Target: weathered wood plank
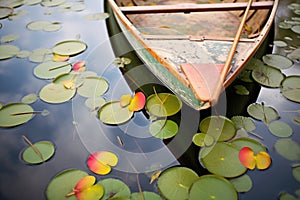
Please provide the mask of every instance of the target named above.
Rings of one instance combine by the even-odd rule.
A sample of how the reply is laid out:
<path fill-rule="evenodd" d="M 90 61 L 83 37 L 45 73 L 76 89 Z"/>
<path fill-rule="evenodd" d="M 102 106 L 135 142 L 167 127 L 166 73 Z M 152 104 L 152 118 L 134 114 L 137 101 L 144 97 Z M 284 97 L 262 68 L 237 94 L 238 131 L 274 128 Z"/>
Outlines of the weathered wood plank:
<path fill-rule="evenodd" d="M 226 3 L 204 4 L 189 4 L 167 5 L 145 6 L 126 6 L 120 7 L 121 11 L 125 14 L 138 14 L 159 13 L 175 13 L 182 12 L 186 13 L 193 12 L 199 12 L 218 11 L 222 11 L 241 10 L 245 9 L 247 5 L 247 2 L 242 2 L 240 3 Z M 252 4 L 251 9 L 256 9 L 254 10 L 263 9 L 268 9 L 272 8 L 273 4 L 273 1 L 264 1 L 262 2 L 255 2 Z"/>

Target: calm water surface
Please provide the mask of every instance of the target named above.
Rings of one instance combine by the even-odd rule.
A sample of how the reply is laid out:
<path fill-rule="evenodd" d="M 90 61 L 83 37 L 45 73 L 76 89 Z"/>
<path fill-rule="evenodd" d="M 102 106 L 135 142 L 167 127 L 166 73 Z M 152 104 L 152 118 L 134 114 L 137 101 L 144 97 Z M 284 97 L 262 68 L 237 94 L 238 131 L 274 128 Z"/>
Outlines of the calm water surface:
<path fill-rule="evenodd" d="M 101 123 L 84 105 L 85 99 L 77 95 L 71 101 L 60 104 L 49 104 L 39 100 L 31 106 L 37 111 L 46 109 L 51 113 L 46 116 L 36 115 L 29 122 L 13 128 L 0 128 L 0 199 L 45 199 L 45 190 L 50 180 L 57 174 L 65 169 L 74 168 L 86 171 L 92 175 L 85 163 L 90 153 L 100 150 L 107 150 L 118 152 L 120 161 L 118 165 L 108 176 L 96 176 L 98 180 L 109 177 L 119 178 L 129 185 L 132 192 L 137 192 L 138 188 L 135 171 L 141 172 L 146 169 L 152 170 L 180 164 L 194 168 L 200 175 L 207 172 L 199 165 L 197 160 L 198 148 L 179 144 L 190 144 L 191 137 L 197 131 L 199 120 L 210 113 L 215 114 L 214 111 L 205 111 L 201 114 L 184 105 L 180 113 L 175 116 L 180 125 L 179 136 L 165 143 L 157 139 L 152 138 L 147 128 L 149 121 L 142 112 L 136 113 L 134 118 L 129 124 L 118 126 L 107 126 Z M 5 19 L 0 21 L 2 25 L 0 35 L 18 34 L 20 38 L 12 43 L 24 50 L 31 51 L 38 48 L 51 48 L 57 43 L 61 41 L 79 38 L 88 45 L 88 49 L 83 53 L 74 57 L 73 61 L 86 61 L 88 69 L 107 79 L 109 83 L 109 91 L 103 96 L 107 101 L 118 100 L 121 95 L 131 93 L 134 86 L 130 78 L 131 72 L 122 71 L 113 65 L 115 55 L 111 44 L 116 44 L 120 47 L 124 46 L 123 54 L 127 54 L 126 44 L 114 36 L 111 43 L 105 20 L 90 21 L 83 18 L 89 14 L 105 12 L 103 1 L 85 1 L 86 9 L 80 12 L 60 12 L 57 7 L 47 8 L 39 5 L 19 7 L 15 10 L 27 10 L 29 14 L 13 21 Z M 278 155 L 272 147 L 278 138 L 271 135 L 263 123 L 256 121 L 257 128 L 255 132 L 265 137 L 262 143 L 267 146 L 273 162 L 270 168 L 264 171 L 253 170 L 248 172 L 253 182 L 253 187 L 249 192 L 239 195 L 239 199 L 246 200 L 261 199 L 268 200 L 277 198 L 279 193 L 285 191 L 293 194 L 295 190 L 300 188 L 300 183 L 296 181 L 292 175 L 291 167 L 293 163 Z M 26 58 L 14 58 L 0 61 L 0 101 L 4 104 L 12 102 L 19 102 L 23 96 L 32 93 L 38 94 L 41 88 L 50 82 L 36 78 L 33 74 L 33 68 L 39 64 L 31 62 Z M 227 115 L 245 114 L 245 108 L 251 102 L 265 102 L 278 110 L 282 120 L 288 123 L 293 129 L 294 133 L 292 138 L 300 144 L 299 125 L 292 123 L 297 114 L 284 111 L 299 110 L 299 104 L 288 101 L 280 93 L 278 89 L 261 88 L 259 87 L 251 98 L 236 95 L 228 91 L 227 110 Z M 27 146 L 21 135 L 25 135 L 33 142 L 44 140 L 52 141 L 55 145 L 56 149 L 54 157 L 47 162 L 39 165 L 27 165 L 21 160 L 20 154 Z M 25 28 L 27 24 L 36 20 L 46 20 L 62 22 L 62 29 L 56 32 L 31 31 Z M 146 78 L 141 75 L 149 73 L 137 60 L 137 66 L 132 74 L 142 74 L 135 79 L 140 79 L 146 83 L 144 87 L 152 88 L 153 84 L 159 84 L 155 78 L 150 76 Z M 280 7 L 276 19 L 276 23 L 291 15 L 287 5 L 294 1 L 280 1 Z M 142 172 L 139 176 L 143 190 L 157 191 L 155 185 L 149 185 L 149 178 Z M 275 27 L 275 38 L 281 38 L 287 36 L 293 37 L 294 46 L 299 46 L 299 36 L 291 35 L 291 32 L 281 32 Z M 300 75 L 298 62 L 293 67 L 283 73 Z M 124 148 L 120 148 L 116 136 L 120 136 L 125 144 Z M 48 10 L 54 11 L 50 16 L 43 13 Z M 274 53 L 280 53 L 284 55 L 284 52 L 274 48 Z M 165 91 L 165 87 L 161 86 L 157 90 Z M 188 148 L 188 153 L 181 155 Z"/>

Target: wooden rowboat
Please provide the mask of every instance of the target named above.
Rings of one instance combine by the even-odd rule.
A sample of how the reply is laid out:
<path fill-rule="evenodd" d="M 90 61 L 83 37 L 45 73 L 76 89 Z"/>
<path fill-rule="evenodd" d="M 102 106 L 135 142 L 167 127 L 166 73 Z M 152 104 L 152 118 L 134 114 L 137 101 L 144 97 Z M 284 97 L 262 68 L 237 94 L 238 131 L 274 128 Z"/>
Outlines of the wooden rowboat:
<path fill-rule="evenodd" d="M 217 83 L 221 80 L 222 87 L 226 88 L 237 76 L 262 45 L 268 34 L 275 16 L 278 5 L 278 0 L 259 0 L 248 3 L 242 0 L 215 0 L 223 3 L 206 2 L 202 0 L 197 1 L 193 0 L 185 1 L 185 3 L 176 3 L 176 0 L 163 0 L 164 4 L 159 4 L 152 0 L 150 5 L 147 0 L 107 0 L 123 33 L 137 54 L 155 76 L 159 78 L 164 84 L 187 104 L 197 110 L 205 109 L 212 106 L 212 100 L 209 95 L 216 90 Z M 241 26 L 243 29 L 243 33 L 241 37 L 236 35 Z M 225 62 L 229 62 L 229 68 L 224 69 Z M 229 55 L 232 50 L 232 59 L 228 60 Z M 203 96 L 203 92 L 209 94 Z M 235 42 L 237 46 L 233 49 Z M 223 72 L 224 79 L 221 77 Z"/>

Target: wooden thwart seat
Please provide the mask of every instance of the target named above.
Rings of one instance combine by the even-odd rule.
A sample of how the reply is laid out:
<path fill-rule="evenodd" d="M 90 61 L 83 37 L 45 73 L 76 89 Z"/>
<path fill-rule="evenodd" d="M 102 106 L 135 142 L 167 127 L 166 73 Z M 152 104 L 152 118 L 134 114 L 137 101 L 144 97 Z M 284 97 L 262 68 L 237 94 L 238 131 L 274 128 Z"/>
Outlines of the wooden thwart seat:
<path fill-rule="evenodd" d="M 159 13 L 175 13 L 182 12 L 187 13 L 191 12 L 195 12 L 222 11 L 244 10 L 247 6 L 247 2 L 242 2 L 238 3 L 226 3 L 204 4 L 186 4 L 170 5 L 166 5 L 144 6 L 125 6 L 119 7 L 121 11 L 125 14 L 138 14 Z M 260 2 L 255 2 L 251 5 L 251 9 L 256 9 L 254 10 L 263 9 L 271 9 L 273 5 L 273 1 L 264 1 Z"/>

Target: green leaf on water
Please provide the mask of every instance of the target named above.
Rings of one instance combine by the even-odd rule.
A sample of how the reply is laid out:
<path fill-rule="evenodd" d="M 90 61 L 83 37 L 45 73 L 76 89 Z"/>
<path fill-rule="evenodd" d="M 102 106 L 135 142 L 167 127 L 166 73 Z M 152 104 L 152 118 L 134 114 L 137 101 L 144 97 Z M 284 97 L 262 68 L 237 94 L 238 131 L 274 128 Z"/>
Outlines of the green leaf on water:
<path fill-rule="evenodd" d="M 49 61 L 40 64 L 35 67 L 33 72 L 36 77 L 43 79 L 52 79 L 60 75 L 67 73 L 71 71 L 72 67 L 71 63 L 65 62 L 57 62 Z"/>
<path fill-rule="evenodd" d="M 178 131 L 178 124 L 171 120 L 167 120 L 161 119 L 163 120 L 158 120 L 151 123 L 149 127 L 150 134 L 157 138 L 163 139 L 167 139 L 172 137 L 175 136 Z"/>
<path fill-rule="evenodd" d="M 83 52 L 87 49 L 87 47 L 86 43 L 83 42 L 78 40 L 67 40 L 57 43 L 52 49 L 53 53 L 61 55 L 65 55 L 72 56 L 79 54 Z"/>
<path fill-rule="evenodd" d="M 122 181 L 118 179 L 114 178 L 107 178 L 102 180 L 101 180 L 96 184 L 101 184 L 104 188 L 105 193 L 101 199 L 102 200 L 112 199 L 121 200 L 130 200 L 130 198 L 131 192 L 129 187 Z"/>
<path fill-rule="evenodd" d="M 162 198 L 157 194 L 153 192 L 143 191 L 142 194 L 137 192 L 131 194 L 130 200 L 162 200 Z M 142 195 L 143 197 L 143 198 L 141 197 Z"/>
<path fill-rule="evenodd" d="M 220 176 L 214 175 L 203 175 L 192 185 L 190 191 L 188 200 L 210 199 L 224 199 L 237 200 L 238 198 L 237 192 L 231 182 L 224 178 Z"/>
<path fill-rule="evenodd" d="M 251 178 L 246 174 L 242 174 L 244 175 L 234 178 L 230 179 L 230 181 L 234 186 L 238 193 L 239 192 L 247 192 L 251 190 L 253 184 L 252 183 L 252 182 Z"/>
<path fill-rule="evenodd" d="M 43 87 L 42 88 L 39 93 L 40 99 L 48 103 L 58 104 L 59 103 L 63 103 L 68 101 L 74 97 L 76 93 L 76 90 L 74 89 L 68 89 L 62 84 L 55 83 L 52 83 L 48 84 Z"/>
<path fill-rule="evenodd" d="M 30 93 L 32 94 L 29 94 L 25 96 L 21 99 L 21 102 L 27 104 L 31 104 L 37 101 L 38 98 L 36 94 L 34 93 Z"/>
<path fill-rule="evenodd" d="M 51 142 L 47 141 L 40 141 L 38 142 L 33 144 L 25 149 L 22 154 L 22 158 L 26 163 L 31 164 L 38 164 L 44 162 L 48 160 L 54 155 L 55 149 L 54 145 Z M 35 150 L 36 149 L 38 150 Z"/>
<path fill-rule="evenodd" d="M 192 140 L 194 144 L 201 147 L 205 146 L 209 146 L 214 145 L 212 144 L 216 141 L 215 140 L 211 135 L 203 133 L 198 133 L 193 136 Z"/>
<path fill-rule="evenodd" d="M 279 116 L 277 111 L 273 108 L 269 106 L 265 106 L 264 103 L 252 103 L 247 107 L 247 111 L 250 116 L 258 120 L 260 120 L 264 122 L 264 123 L 268 125 L 271 121 L 279 119 Z"/>
<path fill-rule="evenodd" d="M 260 67 L 258 67 L 252 71 L 252 76 L 255 81 L 260 84 L 267 87 L 275 88 L 279 87 L 281 82 L 285 77 L 285 75 L 278 69 L 274 67 L 268 66 L 264 65 L 266 66 Z"/>
<path fill-rule="evenodd" d="M 269 127 L 269 131 L 274 135 L 278 137 L 290 137 L 292 135 L 293 131 L 291 127 L 286 123 L 281 121 L 275 121 L 271 123 L 270 123 Z"/>
<path fill-rule="evenodd" d="M 296 161 L 300 160 L 300 147 L 296 141 L 295 141 L 290 138 L 280 138 L 282 139 L 278 139 L 275 144 L 274 147 L 277 153 L 288 160 L 292 161 Z"/>
<path fill-rule="evenodd" d="M 194 182 L 198 179 L 198 175 L 192 170 L 188 168 L 184 167 L 171 167 L 162 172 L 158 179 L 157 184 L 158 189 L 160 193 L 164 198 L 169 199 L 188 199 L 189 193 L 190 188 Z"/>
<path fill-rule="evenodd" d="M 279 69 L 286 69 L 290 68 L 293 64 L 293 62 L 288 58 L 284 56 L 277 54 L 267 54 L 263 56 L 262 59 L 264 63 L 270 66 L 272 66 Z"/>
<path fill-rule="evenodd" d="M 241 85 L 234 85 L 235 90 L 236 94 L 241 95 L 248 95 L 251 93 L 249 91 L 245 86 Z"/>
<path fill-rule="evenodd" d="M 281 83 L 281 85 L 280 89 L 283 96 L 292 101 L 294 101 L 300 103 L 300 76 L 299 76 L 293 75 L 295 76 L 289 76 L 284 79 Z"/>
<path fill-rule="evenodd" d="M 17 55 L 20 50 L 19 47 L 18 47 L 14 45 L 3 44 L 1 45 L 0 46 L 0 60 L 2 60 L 6 59 L 11 58 Z"/>
<path fill-rule="evenodd" d="M 85 77 L 83 84 L 79 87 L 78 88 L 78 94 L 84 97 L 90 98 L 93 97 L 97 97 L 104 94 L 108 89 L 109 86 L 107 80 L 103 78 L 96 76 L 87 76 L 89 77 Z"/>

